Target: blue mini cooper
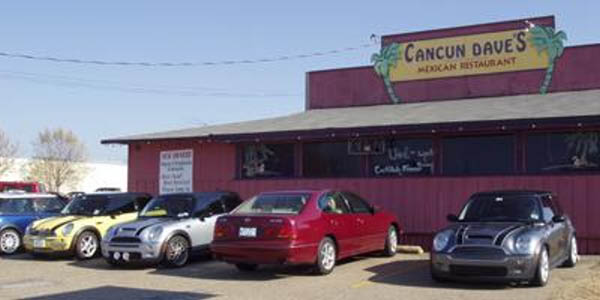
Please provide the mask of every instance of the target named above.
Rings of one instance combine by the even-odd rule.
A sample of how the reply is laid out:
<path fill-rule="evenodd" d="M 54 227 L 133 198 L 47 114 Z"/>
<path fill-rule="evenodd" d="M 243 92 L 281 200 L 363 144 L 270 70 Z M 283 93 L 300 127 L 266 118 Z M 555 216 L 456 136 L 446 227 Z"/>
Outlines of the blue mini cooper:
<path fill-rule="evenodd" d="M 59 214 L 65 205 L 64 199 L 52 194 L 39 194 L 19 192 L 11 192 L 7 193 L 0 193 L 0 254 L 13 254 L 22 246 L 22 238 L 27 228 L 33 221 L 57 215 Z"/>

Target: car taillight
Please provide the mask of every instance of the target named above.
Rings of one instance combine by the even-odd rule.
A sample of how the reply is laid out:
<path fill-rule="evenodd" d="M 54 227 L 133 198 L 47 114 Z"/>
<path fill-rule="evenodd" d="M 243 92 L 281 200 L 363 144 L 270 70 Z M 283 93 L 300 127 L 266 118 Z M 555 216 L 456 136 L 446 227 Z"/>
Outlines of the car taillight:
<path fill-rule="evenodd" d="M 229 227 L 227 224 L 217 223 L 215 226 L 214 234 L 214 238 L 216 239 L 220 239 L 225 238 L 229 235 Z"/>
<path fill-rule="evenodd" d="M 287 224 L 279 228 L 277 236 L 278 239 L 289 239 L 291 240 L 296 239 L 296 236 L 291 225 Z"/>

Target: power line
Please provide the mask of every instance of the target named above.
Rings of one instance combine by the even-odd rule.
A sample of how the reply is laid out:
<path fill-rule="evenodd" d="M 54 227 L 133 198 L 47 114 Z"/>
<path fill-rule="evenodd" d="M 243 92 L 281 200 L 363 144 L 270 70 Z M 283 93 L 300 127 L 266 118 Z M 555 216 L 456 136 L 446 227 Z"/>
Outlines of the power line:
<path fill-rule="evenodd" d="M 84 88 L 96 90 L 104 90 L 131 93 L 144 94 L 152 94 L 191 97 L 208 96 L 213 97 L 258 98 L 274 98 L 297 97 L 301 94 L 296 94 L 268 91 L 234 91 L 220 88 L 198 87 L 189 86 L 185 87 L 170 86 L 164 85 L 154 85 L 151 87 L 146 85 L 132 84 L 125 84 L 115 81 L 94 79 L 57 75 L 35 73 L 6 70 L 0 70 L 0 79 L 16 80 L 20 80 L 38 84 L 42 84 L 72 88 Z"/>
<path fill-rule="evenodd" d="M 72 58 L 63 58 L 48 56 L 42 56 L 20 53 L 0 52 L 0 57 L 10 58 L 14 58 L 61 63 L 86 64 L 110 66 L 130 66 L 153 67 L 188 67 L 211 66 L 228 65 L 251 64 L 267 63 L 316 57 L 332 55 L 346 52 L 355 51 L 376 46 L 374 42 L 353 47 L 349 47 L 319 52 L 314 52 L 305 54 L 287 55 L 275 57 L 258 59 L 240 60 L 207 61 L 201 62 L 167 62 L 117 61 L 95 60 Z"/>

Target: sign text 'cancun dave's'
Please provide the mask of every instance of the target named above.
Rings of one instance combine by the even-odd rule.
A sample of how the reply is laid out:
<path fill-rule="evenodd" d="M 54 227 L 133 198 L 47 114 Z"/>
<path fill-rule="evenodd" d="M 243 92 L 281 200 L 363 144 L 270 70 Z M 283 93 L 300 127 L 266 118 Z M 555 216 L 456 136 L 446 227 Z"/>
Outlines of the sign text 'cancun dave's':
<path fill-rule="evenodd" d="M 524 30 L 507 31 L 419 41 L 403 43 L 401 49 L 400 58 L 396 66 L 390 72 L 391 81 L 400 81 L 490 73 L 538 69 L 545 69 L 548 65 L 548 57 L 546 53 L 540 53 L 530 45 L 529 38 L 530 33 Z"/>

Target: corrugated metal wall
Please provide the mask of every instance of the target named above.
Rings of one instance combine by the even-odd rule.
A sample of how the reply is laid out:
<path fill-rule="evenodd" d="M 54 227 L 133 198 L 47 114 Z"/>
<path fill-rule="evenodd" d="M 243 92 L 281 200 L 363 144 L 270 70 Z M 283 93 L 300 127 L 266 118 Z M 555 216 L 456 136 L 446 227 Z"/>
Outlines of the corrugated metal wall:
<path fill-rule="evenodd" d="M 194 190 L 199 191 L 212 191 L 218 189 L 234 190 L 244 197 L 249 197 L 262 191 L 301 188 L 336 188 L 354 191 L 373 202 L 396 213 L 400 219 L 405 231 L 404 243 L 419 244 L 429 249 L 432 233 L 446 224 L 445 216 L 450 213 L 457 213 L 469 196 L 475 192 L 494 189 L 538 189 L 551 191 L 557 195 L 564 210 L 573 220 L 578 233 L 580 252 L 590 254 L 600 254 L 600 204 L 597 196 L 600 192 L 600 175 L 554 176 L 496 176 L 474 177 L 444 177 L 335 179 L 309 179 L 253 180 L 235 180 L 235 146 L 225 144 L 171 143 L 162 145 L 152 144 L 129 147 L 129 190 L 158 193 L 159 151 L 194 148 Z"/>

